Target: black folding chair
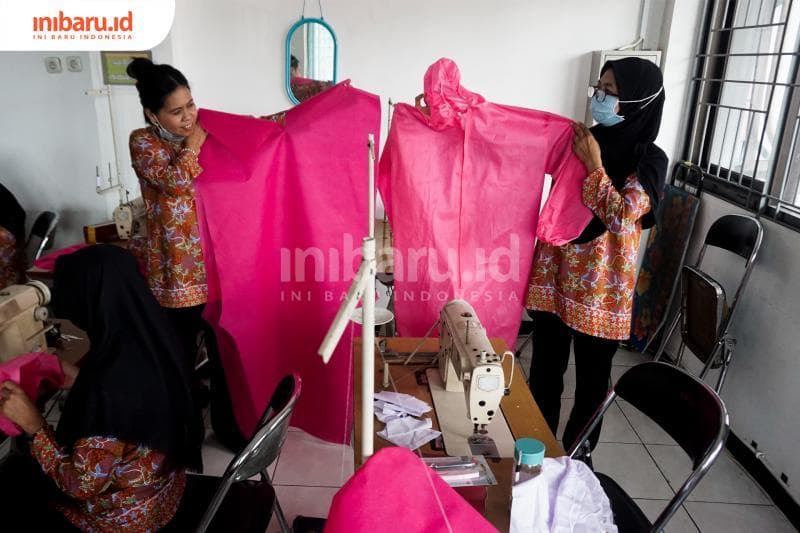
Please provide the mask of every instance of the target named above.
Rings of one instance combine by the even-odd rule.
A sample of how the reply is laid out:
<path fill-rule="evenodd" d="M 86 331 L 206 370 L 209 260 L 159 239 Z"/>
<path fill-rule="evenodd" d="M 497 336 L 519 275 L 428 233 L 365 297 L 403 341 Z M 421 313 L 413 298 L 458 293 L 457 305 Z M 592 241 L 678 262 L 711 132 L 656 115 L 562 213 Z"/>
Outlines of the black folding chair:
<path fill-rule="evenodd" d="M 301 392 L 301 380 L 296 373 L 283 378 L 276 388 L 251 440 L 232 460 L 221 478 L 197 474 L 188 474 L 186 492 L 175 517 L 163 532 L 237 532 L 266 531 L 274 509 L 281 529 L 285 533 L 290 531 L 266 469 L 279 457 L 282 444 L 285 440 L 291 415 Z M 259 475 L 260 480 L 250 480 L 254 475 Z"/>
<path fill-rule="evenodd" d="M 593 416 L 569 453 L 570 457 L 576 456 L 606 411 L 618 397 L 628 402 L 651 419 L 670 435 L 692 460 L 692 472 L 654 522 L 650 522 L 629 495 L 610 476 L 595 472 L 609 499 L 619 533 L 652 531 L 661 531 L 710 468 L 721 452 L 729 431 L 729 421 L 726 409 L 718 394 L 701 380 L 674 366 L 659 362 L 648 362 L 632 367 L 621 376 L 602 405 Z"/>
<path fill-rule="evenodd" d="M 707 233 L 695 266 L 683 266 L 681 280 L 681 306 L 663 338 L 655 357 L 656 362 L 660 359 L 676 327 L 681 324 L 681 341 L 675 363 L 680 365 L 685 347 L 689 348 L 705 365 L 700 375 L 703 380 L 711 368 L 721 368 L 715 390 L 720 392 L 731 361 L 735 342 L 729 331 L 735 310 L 749 278 L 763 238 L 763 228 L 759 220 L 752 216 L 732 214 L 721 217 L 712 224 Z M 720 248 L 742 257 L 746 261 L 743 273 L 732 300 L 728 303 L 723 286 L 701 269 L 704 256 L 709 246 Z"/>

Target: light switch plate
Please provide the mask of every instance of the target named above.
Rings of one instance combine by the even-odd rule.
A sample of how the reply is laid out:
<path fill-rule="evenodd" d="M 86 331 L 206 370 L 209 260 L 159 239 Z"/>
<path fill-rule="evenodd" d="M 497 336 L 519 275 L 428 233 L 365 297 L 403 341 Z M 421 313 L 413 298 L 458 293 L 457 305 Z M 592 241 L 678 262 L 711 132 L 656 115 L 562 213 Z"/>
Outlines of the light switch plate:
<path fill-rule="evenodd" d="M 60 58 L 51 56 L 45 58 L 45 64 L 47 72 L 52 74 L 57 73 L 62 73 L 62 67 Z"/>
<path fill-rule="evenodd" d="M 82 72 L 82 59 L 78 56 L 67 56 L 66 61 L 67 69 L 71 72 Z"/>

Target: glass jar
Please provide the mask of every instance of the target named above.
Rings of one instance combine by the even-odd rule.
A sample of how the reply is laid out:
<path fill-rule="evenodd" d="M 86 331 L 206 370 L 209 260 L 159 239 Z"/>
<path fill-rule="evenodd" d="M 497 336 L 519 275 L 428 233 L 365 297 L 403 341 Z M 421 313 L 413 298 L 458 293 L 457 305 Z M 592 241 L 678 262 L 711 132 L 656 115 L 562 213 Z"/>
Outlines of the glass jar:
<path fill-rule="evenodd" d="M 545 446 L 542 442 L 532 438 L 521 438 L 516 440 L 514 454 L 514 470 L 512 478 L 512 484 L 518 484 L 538 476 L 541 472 L 545 454 Z"/>

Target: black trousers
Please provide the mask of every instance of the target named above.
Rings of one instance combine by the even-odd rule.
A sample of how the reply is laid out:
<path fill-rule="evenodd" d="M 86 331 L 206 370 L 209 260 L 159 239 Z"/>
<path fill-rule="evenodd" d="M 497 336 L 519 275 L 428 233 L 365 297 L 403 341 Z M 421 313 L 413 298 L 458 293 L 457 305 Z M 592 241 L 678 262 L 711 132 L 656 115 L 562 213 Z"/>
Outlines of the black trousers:
<path fill-rule="evenodd" d="M 551 430 L 555 433 L 559 423 L 562 393 L 564 388 L 563 376 L 568 367 L 571 342 L 574 342 L 576 373 L 575 402 L 565 428 L 562 440 L 565 449 L 569 450 L 608 393 L 612 360 L 618 346 L 618 341 L 594 337 L 572 330 L 557 315 L 547 312 L 536 311 L 532 313 L 533 324 L 532 360 L 529 383 L 530 389 Z M 599 438 L 601 426 L 599 424 L 589 437 L 591 448 L 595 447 Z"/>
<path fill-rule="evenodd" d="M 202 317 L 204 305 L 182 308 L 163 308 L 174 329 L 178 335 L 189 370 L 194 377 L 192 387 L 197 415 L 202 423 L 202 396 L 206 395 L 206 390 L 199 377 L 194 371 L 198 350 L 198 336 L 202 331 L 208 358 L 210 381 L 210 406 L 212 427 L 218 440 L 234 452 L 241 450 L 246 442 L 234 418 L 230 396 L 224 371 L 220 359 L 215 335 L 212 328 Z M 200 431 L 195 432 L 195 440 L 198 453 L 202 446 L 204 432 L 201 424 Z"/>

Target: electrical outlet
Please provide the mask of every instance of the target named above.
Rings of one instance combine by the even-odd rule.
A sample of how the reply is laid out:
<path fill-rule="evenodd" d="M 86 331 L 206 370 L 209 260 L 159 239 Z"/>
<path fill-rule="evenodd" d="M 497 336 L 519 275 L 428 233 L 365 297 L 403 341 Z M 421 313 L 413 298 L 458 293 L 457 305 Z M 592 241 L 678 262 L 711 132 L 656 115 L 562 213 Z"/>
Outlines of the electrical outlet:
<path fill-rule="evenodd" d="M 45 64 L 47 72 L 52 74 L 61 73 L 62 71 L 62 67 L 60 58 L 52 56 L 45 58 Z"/>
<path fill-rule="evenodd" d="M 82 62 L 80 56 L 67 56 L 66 61 L 67 69 L 71 72 L 82 72 Z"/>

